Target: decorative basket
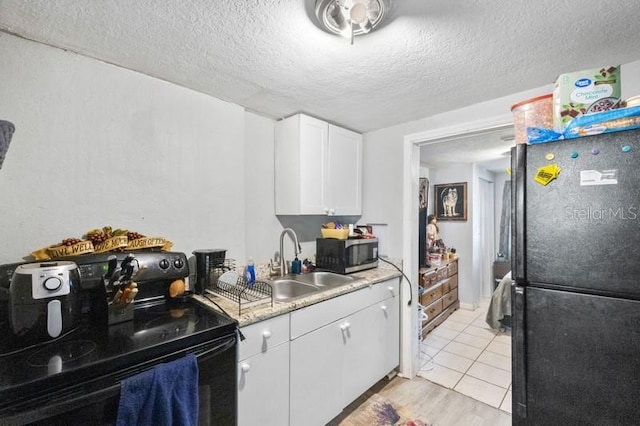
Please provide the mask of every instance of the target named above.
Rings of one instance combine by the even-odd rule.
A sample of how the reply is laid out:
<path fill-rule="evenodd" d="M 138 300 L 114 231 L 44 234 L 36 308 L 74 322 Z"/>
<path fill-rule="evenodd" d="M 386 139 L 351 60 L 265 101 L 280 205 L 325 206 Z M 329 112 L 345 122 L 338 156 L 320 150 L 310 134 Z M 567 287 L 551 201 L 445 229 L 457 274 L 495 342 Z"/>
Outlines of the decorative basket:
<path fill-rule="evenodd" d="M 349 229 L 329 229 L 323 228 L 322 227 L 321 232 L 323 238 L 332 238 L 342 240 L 346 240 L 348 237 L 349 233 Z"/>

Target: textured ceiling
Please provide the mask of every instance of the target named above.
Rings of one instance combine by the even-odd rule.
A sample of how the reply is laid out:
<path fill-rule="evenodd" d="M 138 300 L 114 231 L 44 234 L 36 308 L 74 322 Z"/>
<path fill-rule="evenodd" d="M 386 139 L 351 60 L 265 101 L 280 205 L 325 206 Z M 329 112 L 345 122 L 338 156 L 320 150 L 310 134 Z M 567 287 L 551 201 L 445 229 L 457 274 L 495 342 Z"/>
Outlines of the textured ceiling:
<path fill-rule="evenodd" d="M 515 139 L 513 127 L 509 127 L 464 134 L 435 141 L 421 146 L 420 151 L 422 166 L 429 168 L 433 167 L 437 168 L 456 163 L 477 163 L 489 171 L 505 171 L 510 165 L 510 149 L 515 143 Z"/>
<path fill-rule="evenodd" d="M 276 119 L 303 112 L 364 133 L 552 83 L 557 74 L 607 64 L 627 63 L 640 59 L 638 38 L 640 7 L 637 0 L 517 0 L 505 1 L 459 0 L 393 0 L 390 18 L 383 27 L 364 37 L 358 37 L 352 46 L 346 39 L 323 32 L 312 23 L 309 16 L 315 0 L 253 0 L 231 1 L 193 0 L 0 0 L 0 30 L 73 51 L 165 80 L 244 106 L 248 110 Z"/>

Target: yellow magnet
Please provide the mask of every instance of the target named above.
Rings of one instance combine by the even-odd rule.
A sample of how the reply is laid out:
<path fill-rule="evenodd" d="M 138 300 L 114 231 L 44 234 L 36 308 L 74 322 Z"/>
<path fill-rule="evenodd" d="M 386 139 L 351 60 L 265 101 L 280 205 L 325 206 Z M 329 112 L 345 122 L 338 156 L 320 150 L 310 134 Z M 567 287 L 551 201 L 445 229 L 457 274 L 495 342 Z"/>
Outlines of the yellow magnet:
<path fill-rule="evenodd" d="M 559 175 L 561 169 L 556 164 L 552 164 L 539 168 L 534 178 L 536 182 L 544 186 L 545 186 Z"/>

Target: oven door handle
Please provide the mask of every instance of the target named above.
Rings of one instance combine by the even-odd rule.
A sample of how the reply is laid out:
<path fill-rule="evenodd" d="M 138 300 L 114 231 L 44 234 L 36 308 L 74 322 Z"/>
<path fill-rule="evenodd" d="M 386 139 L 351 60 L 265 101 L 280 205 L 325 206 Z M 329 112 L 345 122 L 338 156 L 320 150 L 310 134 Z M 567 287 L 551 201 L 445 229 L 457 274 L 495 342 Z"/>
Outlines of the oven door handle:
<path fill-rule="evenodd" d="M 199 360 L 211 354 L 216 353 L 223 352 L 233 347 L 237 344 L 235 335 L 234 337 L 228 339 L 222 342 L 222 343 L 211 348 L 206 348 L 210 343 L 203 344 L 203 346 L 199 350 L 197 349 L 193 352 L 198 360 Z"/>

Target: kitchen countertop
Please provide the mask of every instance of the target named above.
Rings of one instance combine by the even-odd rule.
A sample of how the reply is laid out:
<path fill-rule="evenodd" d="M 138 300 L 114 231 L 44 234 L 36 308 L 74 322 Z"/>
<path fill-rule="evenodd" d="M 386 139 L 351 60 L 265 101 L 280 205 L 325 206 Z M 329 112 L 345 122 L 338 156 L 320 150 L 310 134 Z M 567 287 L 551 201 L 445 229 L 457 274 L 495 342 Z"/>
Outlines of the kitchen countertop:
<path fill-rule="evenodd" d="M 311 305 L 384 281 L 401 276 L 400 272 L 391 266 L 384 264 L 375 268 L 350 274 L 349 276 L 356 278 L 355 282 L 329 290 L 317 293 L 286 302 L 273 301 L 273 307 L 269 300 L 256 305 L 243 307 L 240 314 L 238 303 L 224 297 L 208 293 L 206 296 L 194 295 L 195 300 L 214 310 L 219 310 L 208 298 L 214 301 L 227 312 L 230 316 L 238 321 L 241 327 L 294 311 L 301 308 Z"/>

